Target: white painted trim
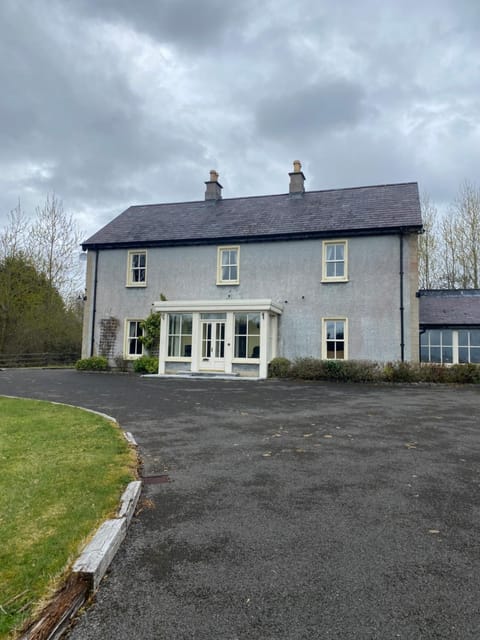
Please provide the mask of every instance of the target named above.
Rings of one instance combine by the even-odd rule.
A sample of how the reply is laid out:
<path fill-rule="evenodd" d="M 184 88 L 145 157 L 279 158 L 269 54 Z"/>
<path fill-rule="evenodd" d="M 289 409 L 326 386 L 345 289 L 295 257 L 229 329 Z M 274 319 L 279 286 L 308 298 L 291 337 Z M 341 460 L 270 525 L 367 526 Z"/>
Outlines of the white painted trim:
<path fill-rule="evenodd" d="M 191 300 L 155 301 L 153 304 L 155 311 L 170 313 L 226 311 L 236 311 L 255 312 L 268 311 L 277 315 L 281 315 L 283 311 L 283 306 L 268 299 L 256 299 L 234 300 L 229 299 L 225 300 Z"/>
<path fill-rule="evenodd" d="M 143 288 L 147 286 L 148 274 L 148 261 L 147 250 L 140 249 L 138 250 L 128 250 L 127 257 L 127 263 L 126 286 L 128 288 L 136 288 L 138 287 Z M 131 277 L 132 271 L 132 255 L 138 255 L 141 254 L 145 255 L 145 282 L 136 282 L 132 281 Z"/>
<path fill-rule="evenodd" d="M 322 332 L 321 355 L 322 359 L 327 359 L 326 338 L 326 323 L 329 321 L 344 321 L 344 356 L 343 360 L 348 360 L 348 318 L 339 316 L 333 316 L 331 317 L 322 317 Z"/>
<path fill-rule="evenodd" d="M 226 245 L 217 247 L 217 271 L 216 284 L 220 286 L 233 285 L 238 285 L 240 281 L 240 245 Z M 221 276 L 222 272 L 221 256 L 223 251 L 228 251 L 237 250 L 237 278 L 234 280 L 223 280 Z"/>
<path fill-rule="evenodd" d="M 322 276 L 321 283 L 340 282 L 348 282 L 349 279 L 348 274 L 348 239 L 330 239 L 322 241 Z M 327 245 L 333 245 L 336 244 L 344 244 L 344 276 L 340 277 L 328 277 L 326 274 L 326 249 Z"/>
<path fill-rule="evenodd" d="M 134 322 L 141 322 L 145 319 L 141 318 L 125 318 L 124 323 L 124 341 L 123 354 L 124 360 L 133 361 L 145 355 L 144 347 L 142 343 L 142 354 L 128 354 L 129 338 L 129 323 Z"/>

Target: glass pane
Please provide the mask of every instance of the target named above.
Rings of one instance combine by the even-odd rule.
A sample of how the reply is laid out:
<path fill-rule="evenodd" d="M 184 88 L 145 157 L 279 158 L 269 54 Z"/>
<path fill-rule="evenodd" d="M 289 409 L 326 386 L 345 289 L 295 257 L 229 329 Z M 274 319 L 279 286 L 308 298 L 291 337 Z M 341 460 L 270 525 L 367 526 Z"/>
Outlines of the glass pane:
<path fill-rule="evenodd" d="M 452 330 L 443 330 L 442 333 L 442 344 L 445 345 L 452 345 L 453 343 L 452 334 Z"/>
<path fill-rule="evenodd" d="M 230 275 L 229 279 L 232 280 L 237 280 L 237 267 L 238 266 L 234 265 L 230 267 Z"/>
<path fill-rule="evenodd" d="M 222 251 L 221 258 L 221 264 L 224 265 L 229 265 L 229 251 Z"/>
<path fill-rule="evenodd" d="M 247 314 L 235 314 L 235 333 L 244 335 L 247 331 Z"/>
<path fill-rule="evenodd" d="M 260 341 L 259 336 L 250 336 L 248 339 L 248 356 L 251 358 L 259 358 L 260 356 Z"/>
<path fill-rule="evenodd" d="M 480 346 L 480 330 L 471 330 L 470 333 L 470 345 L 473 346 Z"/>
<path fill-rule="evenodd" d="M 429 335 L 428 330 L 427 332 L 421 333 L 420 336 L 420 344 L 423 346 L 427 346 L 429 343 Z"/>
<path fill-rule="evenodd" d="M 335 259 L 335 245 L 329 244 L 327 245 L 326 246 L 326 259 L 327 261 L 331 261 Z"/>
<path fill-rule="evenodd" d="M 227 266 L 223 266 L 222 269 L 222 281 L 226 281 L 230 280 L 229 274 L 230 272 L 230 268 Z"/>
<path fill-rule="evenodd" d="M 251 335 L 259 335 L 260 331 L 260 318 L 259 314 L 249 314 L 248 317 L 248 334 Z"/>
<path fill-rule="evenodd" d="M 433 345 L 439 346 L 440 344 L 441 335 L 441 331 L 437 330 L 430 330 L 430 344 Z"/>
<path fill-rule="evenodd" d="M 336 359 L 344 359 L 344 343 L 342 342 L 337 342 L 336 349 Z"/>
<path fill-rule="evenodd" d="M 337 262 L 336 265 L 336 277 L 343 277 L 344 275 L 344 263 L 342 262 Z"/>
<path fill-rule="evenodd" d="M 335 277 L 335 263 L 331 262 L 329 263 L 327 263 L 326 268 L 327 273 L 327 277 Z"/>
<path fill-rule="evenodd" d="M 327 341 L 327 359 L 334 359 L 335 357 L 335 342 L 333 341 Z"/>
<path fill-rule="evenodd" d="M 190 335 L 191 337 L 192 331 L 192 315 L 188 314 L 183 314 L 182 317 L 182 334 L 185 335 Z"/>
<path fill-rule="evenodd" d="M 453 350 L 451 346 L 444 346 L 442 349 L 442 362 L 445 363 L 452 363 L 453 361 Z"/>
<path fill-rule="evenodd" d="M 459 346 L 464 346 L 464 347 L 468 346 L 469 332 L 470 331 L 464 330 L 459 330 L 458 333 L 458 340 Z"/>
<path fill-rule="evenodd" d="M 138 257 L 138 265 L 143 268 L 145 267 L 146 263 L 146 255 L 144 254 L 140 254 Z"/>
<path fill-rule="evenodd" d="M 145 282 L 145 271 L 144 269 L 140 269 L 138 273 L 138 281 L 141 282 Z"/>
<path fill-rule="evenodd" d="M 480 348 L 476 347 L 471 347 L 470 352 L 470 362 L 477 364 L 480 363 Z"/>
<path fill-rule="evenodd" d="M 335 323 L 330 321 L 329 320 L 326 324 L 326 334 L 327 340 L 331 340 L 334 338 L 335 334 Z"/>
<path fill-rule="evenodd" d="M 184 336 L 181 338 L 181 342 L 180 355 L 183 357 L 191 357 L 192 353 L 192 338 L 189 334 L 188 336 Z"/>
<path fill-rule="evenodd" d="M 225 320 L 226 318 L 226 314 L 224 313 L 218 312 L 215 312 L 211 313 L 202 313 L 201 315 L 201 319 L 204 320 L 216 320 L 214 319 Z"/>
<path fill-rule="evenodd" d="M 420 352 L 420 358 L 421 362 L 428 362 L 429 360 L 429 352 L 428 347 L 424 346 L 422 346 Z"/>
<path fill-rule="evenodd" d="M 180 332 L 180 328 L 181 316 L 176 314 L 172 315 L 170 315 L 169 320 L 169 334 L 179 334 Z"/>
<path fill-rule="evenodd" d="M 344 245 L 342 244 L 337 244 L 339 245 L 335 245 L 336 249 L 335 256 L 336 260 L 344 261 Z"/>
<path fill-rule="evenodd" d="M 132 266 L 135 268 L 139 266 L 139 258 L 138 254 L 133 254 L 132 257 Z"/>
<path fill-rule="evenodd" d="M 342 322 L 337 322 L 336 325 L 336 336 L 337 340 L 343 340 L 344 336 L 344 323 Z"/>
<path fill-rule="evenodd" d="M 441 361 L 441 356 L 440 347 L 433 347 L 432 345 L 430 352 L 430 361 L 434 363 L 440 363 Z"/>
<path fill-rule="evenodd" d="M 247 339 L 245 336 L 237 335 L 235 339 L 235 357 L 238 358 L 245 358 L 247 353 L 246 348 L 247 350 Z"/>
<path fill-rule="evenodd" d="M 179 350 L 180 344 L 180 340 L 178 336 L 172 336 L 169 338 L 168 349 L 168 356 L 172 357 L 176 357 L 180 356 L 180 352 Z"/>
<path fill-rule="evenodd" d="M 469 361 L 468 356 L 468 348 L 466 347 L 460 347 L 459 350 L 459 363 L 466 363 Z"/>

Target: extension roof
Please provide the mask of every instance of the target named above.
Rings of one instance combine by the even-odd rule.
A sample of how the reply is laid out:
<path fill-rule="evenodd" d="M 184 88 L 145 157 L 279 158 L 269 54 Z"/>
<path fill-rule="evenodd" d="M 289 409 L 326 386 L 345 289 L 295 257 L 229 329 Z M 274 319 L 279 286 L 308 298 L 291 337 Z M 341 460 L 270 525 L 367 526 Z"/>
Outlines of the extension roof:
<path fill-rule="evenodd" d="M 423 290 L 419 291 L 419 313 L 421 326 L 465 326 L 480 325 L 480 289 L 465 289 L 463 290 Z"/>
<path fill-rule="evenodd" d="M 308 192 L 301 195 L 285 194 L 178 203 L 131 206 L 81 245 L 83 249 L 143 247 L 225 243 L 230 242 L 256 242 L 266 240 L 289 240 L 305 238 L 379 234 L 405 232 L 420 232 L 422 224 L 417 182 Z"/>

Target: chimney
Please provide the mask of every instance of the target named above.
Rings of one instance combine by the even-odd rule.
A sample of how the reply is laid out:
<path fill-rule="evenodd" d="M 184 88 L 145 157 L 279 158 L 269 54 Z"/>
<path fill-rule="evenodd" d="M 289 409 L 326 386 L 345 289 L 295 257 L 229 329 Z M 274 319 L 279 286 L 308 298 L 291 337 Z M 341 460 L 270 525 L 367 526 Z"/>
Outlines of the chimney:
<path fill-rule="evenodd" d="M 210 170 L 210 180 L 205 182 L 206 186 L 205 196 L 205 200 L 210 201 L 214 201 L 222 199 L 222 185 L 218 182 L 219 174 L 214 170 Z"/>
<path fill-rule="evenodd" d="M 289 172 L 290 180 L 289 191 L 290 195 L 295 196 L 301 196 L 305 191 L 304 185 L 305 177 L 301 169 L 302 167 L 301 163 L 298 159 L 293 162 L 293 172 Z"/>

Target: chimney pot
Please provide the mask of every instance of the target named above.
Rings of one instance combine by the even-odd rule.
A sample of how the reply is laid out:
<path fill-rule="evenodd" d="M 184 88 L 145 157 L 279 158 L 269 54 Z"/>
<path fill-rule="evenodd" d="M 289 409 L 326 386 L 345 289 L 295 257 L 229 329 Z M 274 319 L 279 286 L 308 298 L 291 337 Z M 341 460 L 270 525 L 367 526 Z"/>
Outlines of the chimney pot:
<path fill-rule="evenodd" d="M 289 172 L 290 180 L 289 191 L 290 195 L 297 196 L 301 196 L 305 191 L 304 184 L 305 180 L 305 176 L 302 171 L 302 166 L 300 160 L 295 160 L 293 163 L 293 172 Z"/>

